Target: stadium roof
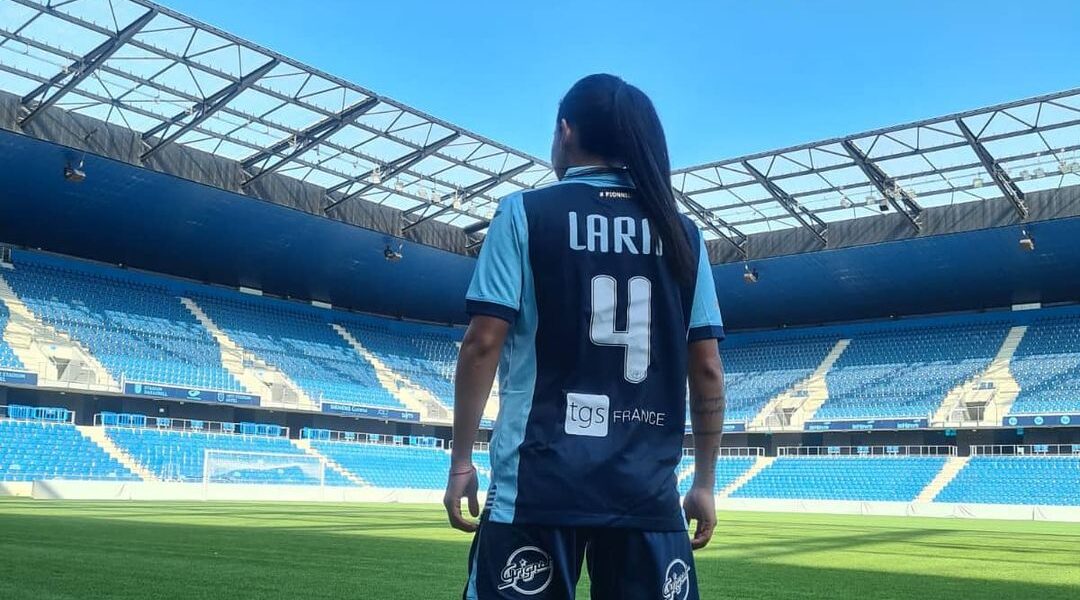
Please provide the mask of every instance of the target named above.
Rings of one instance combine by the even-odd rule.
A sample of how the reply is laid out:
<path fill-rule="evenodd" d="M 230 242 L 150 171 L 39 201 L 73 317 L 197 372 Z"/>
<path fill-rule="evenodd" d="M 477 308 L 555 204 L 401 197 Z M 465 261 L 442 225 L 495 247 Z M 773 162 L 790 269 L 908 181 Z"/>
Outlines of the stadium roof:
<path fill-rule="evenodd" d="M 404 210 L 404 230 L 430 218 L 476 233 L 485 227 L 499 197 L 555 179 L 547 163 L 146 0 L 0 0 L 0 88 L 21 96 L 20 124 L 31 122 L 51 106 L 97 118 L 140 133 L 144 160 L 170 144 L 180 144 L 240 162 L 245 170 L 244 187 L 272 172 L 312 183 L 326 189 L 323 210 L 329 216 L 342 204 L 359 199 Z M 812 231 L 826 246 L 829 222 L 873 217 L 886 210 L 903 214 L 917 230 L 923 208 L 1006 197 L 1023 217 L 1025 193 L 1080 184 L 1080 88 L 978 110 L 677 170 L 672 181 L 682 206 L 710 239 L 727 240 L 743 254 L 749 234 L 800 227 Z"/>
<path fill-rule="evenodd" d="M 173 142 L 241 162 L 248 176 L 244 186 L 273 171 L 312 183 L 328 190 L 324 212 L 357 198 L 402 209 L 409 224 L 432 218 L 461 227 L 482 224 L 491 217 L 498 197 L 554 179 L 545 162 L 146 0 L 0 0 L 0 88 L 22 96 L 21 124 L 27 124 L 52 105 L 141 132 L 144 159 Z"/>
<path fill-rule="evenodd" d="M 800 227 L 810 230 L 825 244 L 829 222 L 865 218 L 893 211 L 905 215 L 913 229 L 921 228 L 920 214 L 927 208 L 1005 197 L 1012 202 L 1021 219 L 1027 216 L 1024 194 L 1080 184 L 1080 88 L 1005 104 L 677 170 L 674 175 L 674 186 L 699 226 L 716 237 L 721 237 L 741 247 L 749 234 Z"/>

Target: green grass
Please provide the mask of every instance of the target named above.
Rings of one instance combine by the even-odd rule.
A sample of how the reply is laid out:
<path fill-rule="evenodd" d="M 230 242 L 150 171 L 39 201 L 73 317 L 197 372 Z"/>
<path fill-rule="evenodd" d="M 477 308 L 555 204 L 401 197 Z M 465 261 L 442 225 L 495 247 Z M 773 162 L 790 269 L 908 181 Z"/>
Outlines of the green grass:
<path fill-rule="evenodd" d="M 0 508 L 0 598 L 13 600 L 168 599 L 191 600 L 299 598 L 303 600 L 357 598 L 388 599 L 447 599 L 460 597 L 469 538 L 446 527 L 440 509 L 425 506 L 289 504 L 36 502 L 24 500 L 2 500 Z M 697 554 L 699 583 L 705 599 L 857 599 L 862 600 L 1007 599 L 1074 600 L 1080 597 L 1080 525 L 1047 523 L 771 514 L 723 513 L 713 546 Z"/>

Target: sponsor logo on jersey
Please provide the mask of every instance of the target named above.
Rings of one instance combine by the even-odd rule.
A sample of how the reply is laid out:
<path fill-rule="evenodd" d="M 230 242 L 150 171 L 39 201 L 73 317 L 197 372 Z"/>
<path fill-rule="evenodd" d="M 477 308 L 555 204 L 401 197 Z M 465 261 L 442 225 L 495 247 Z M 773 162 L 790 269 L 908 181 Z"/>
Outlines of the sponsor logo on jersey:
<path fill-rule="evenodd" d="M 666 572 L 665 579 L 662 590 L 662 596 L 663 600 L 685 600 L 688 598 L 690 589 L 690 568 L 687 563 L 679 559 L 674 559 L 668 566 Z"/>
<path fill-rule="evenodd" d="M 595 437 L 605 437 L 608 433 L 608 423 L 610 416 L 609 406 L 610 402 L 608 396 L 604 395 L 573 393 L 567 393 L 567 400 L 564 430 L 567 435 L 573 435 Z"/>
<path fill-rule="evenodd" d="M 553 576 L 553 565 L 549 554 L 534 546 L 524 546 L 511 553 L 501 574 L 502 585 L 498 587 L 499 591 L 510 589 L 527 596 L 535 595 L 544 591 L 551 583 Z"/>

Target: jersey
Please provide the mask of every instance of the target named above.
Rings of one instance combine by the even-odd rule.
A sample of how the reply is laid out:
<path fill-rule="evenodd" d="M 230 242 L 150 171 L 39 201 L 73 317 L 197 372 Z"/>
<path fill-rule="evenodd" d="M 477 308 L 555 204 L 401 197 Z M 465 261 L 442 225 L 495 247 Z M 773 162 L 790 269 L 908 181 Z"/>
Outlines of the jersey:
<path fill-rule="evenodd" d="M 491 442 L 492 478 L 486 506 L 492 522 L 562 526 L 627 527 L 656 531 L 685 530 L 676 483 L 676 471 L 685 432 L 688 341 L 724 337 L 713 279 L 701 234 L 688 219 L 681 218 L 698 259 L 690 284 L 680 284 L 665 258 L 663 245 L 642 207 L 634 198 L 636 192 L 624 170 L 574 167 L 560 183 L 511 195 L 501 201 L 482 248 L 466 298 L 467 313 L 506 319 L 511 325 L 500 359 L 500 405 Z"/>

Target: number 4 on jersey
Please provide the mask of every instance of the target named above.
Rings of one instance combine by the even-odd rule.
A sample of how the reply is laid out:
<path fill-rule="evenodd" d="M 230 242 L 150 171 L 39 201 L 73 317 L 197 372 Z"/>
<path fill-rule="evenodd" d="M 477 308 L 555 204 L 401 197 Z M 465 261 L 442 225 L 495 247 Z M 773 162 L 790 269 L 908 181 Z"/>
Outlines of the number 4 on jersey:
<path fill-rule="evenodd" d="M 625 352 L 624 365 L 624 378 L 631 383 L 640 383 L 645 380 L 651 360 L 651 283 L 648 278 L 639 276 L 631 277 L 628 283 L 628 295 L 626 329 L 621 331 L 616 329 L 616 319 L 618 283 L 614 277 L 607 275 L 597 275 L 592 281 L 590 339 L 594 344 L 602 346 L 622 346 Z"/>

